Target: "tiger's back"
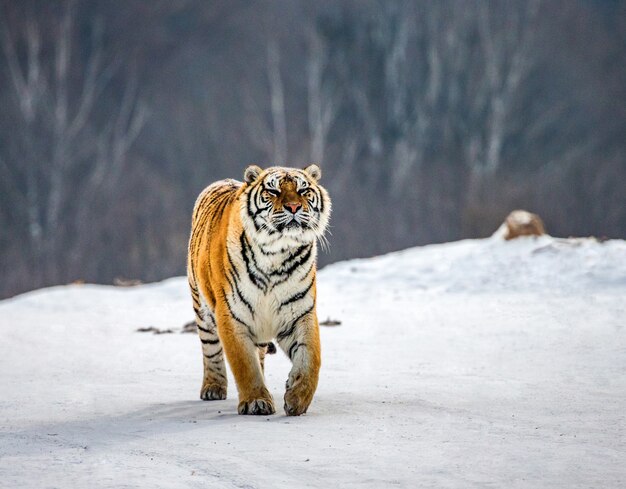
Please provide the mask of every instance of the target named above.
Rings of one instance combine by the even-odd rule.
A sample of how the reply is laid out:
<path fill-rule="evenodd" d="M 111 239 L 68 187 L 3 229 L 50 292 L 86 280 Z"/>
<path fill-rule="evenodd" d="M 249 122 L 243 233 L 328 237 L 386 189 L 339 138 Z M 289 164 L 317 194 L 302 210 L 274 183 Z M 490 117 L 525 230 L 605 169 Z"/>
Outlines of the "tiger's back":
<path fill-rule="evenodd" d="M 225 251 L 226 240 L 230 210 L 243 184 L 233 179 L 227 179 L 215 182 L 204 189 L 198 197 L 194 206 L 192 217 L 192 230 L 189 242 L 187 272 L 197 319 L 204 320 L 201 308 L 207 305 L 213 309 L 215 305 L 215 292 L 210 284 L 219 282 L 219 272 L 217 277 L 211 277 L 211 271 L 218 269 L 223 263 L 222 257 Z M 205 299 L 208 304 L 202 304 L 201 298 Z"/>

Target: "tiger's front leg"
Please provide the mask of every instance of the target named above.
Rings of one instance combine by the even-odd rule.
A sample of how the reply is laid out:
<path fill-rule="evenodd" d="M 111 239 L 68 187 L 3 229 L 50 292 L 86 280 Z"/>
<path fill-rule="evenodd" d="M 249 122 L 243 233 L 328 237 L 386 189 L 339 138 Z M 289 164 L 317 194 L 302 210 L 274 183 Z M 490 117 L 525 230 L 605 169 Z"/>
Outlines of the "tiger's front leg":
<path fill-rule="evenodd" d="M 306 412 L 312 400 L 317 387 L 321 362 L 321 352 L 318 321 L 314 310 L 283 328 L 277 335 L 277 339 L 280 346 L 289 357 L 292 362 L 292 367 L 286 385 L 286 390 L 284 398 L 284 410 L 287 415 L 297 416 Z"/>
<path fill-rule="evenodd" d="M 227 307 L 223 307 L 218 316 L 218 325 L 219 335 L 228 361 L 236 381 L 239 395 L 238 414 L 266 415 L 275 413 L 274 401 L 265 384 L 263 372 L 259 356 L 258 347 L 252 339 L 249 326 L 239 321 L 231 315 Z"/>

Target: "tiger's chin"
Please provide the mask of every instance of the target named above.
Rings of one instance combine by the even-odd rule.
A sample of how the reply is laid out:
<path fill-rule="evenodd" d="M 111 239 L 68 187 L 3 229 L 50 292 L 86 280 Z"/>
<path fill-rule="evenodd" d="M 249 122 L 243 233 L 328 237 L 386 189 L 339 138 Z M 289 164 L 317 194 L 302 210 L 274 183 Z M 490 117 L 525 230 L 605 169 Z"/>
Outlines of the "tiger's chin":
<path fill-rule="evenodd" d="M 287 223 L 275 226 L 277 231 L 283 234 L 304 234 L 308 230 L 310 230 L 309 226 L 303 223 L 301 223 L 295 220 L 293 220 Z"/>
<path fill-rule="evenodd" d="M 294 220 L 291 221 L 283 227 L 287 230 L 292 229 L 304 229 L 305 227 L 305 225 L 299 223 Z"/>
<path fill-rule="evenodd" d="M 283 238 L 293 240 L 296 244 L 300 245 L 304 243 L 308 243 L 313 242 L 319 238 L 320 233 L 307 224 L 299 223 L 295 221 L 295 220 L 276 228 Z"/>

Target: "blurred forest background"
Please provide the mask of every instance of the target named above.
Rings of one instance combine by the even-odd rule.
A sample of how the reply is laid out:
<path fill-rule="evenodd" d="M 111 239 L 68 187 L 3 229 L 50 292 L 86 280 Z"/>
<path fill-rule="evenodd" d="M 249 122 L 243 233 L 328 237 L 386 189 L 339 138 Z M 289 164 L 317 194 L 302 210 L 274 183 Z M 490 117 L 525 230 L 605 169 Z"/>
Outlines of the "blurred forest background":
<path fill-rule="evenodd" d="M 300 166 L 319 161 L 334 204 L 330 253 L 320 255 L 322 264 L 350 257 L 367 256 L 414 245 L 490 235 L 511 209 L 522 207 L 542 215 L 551 234 L 626 237 L 626 2 L 605 0 L 397 1 L 100 0 L 86 1 L 0 0 L 0 298 L 50 284 L 79 280 L 110 283 L 118 276 L 148 281 L 183 274 L 192 205 L 200 189 L 216 179 L 241 176 L 247 164 Z"/>

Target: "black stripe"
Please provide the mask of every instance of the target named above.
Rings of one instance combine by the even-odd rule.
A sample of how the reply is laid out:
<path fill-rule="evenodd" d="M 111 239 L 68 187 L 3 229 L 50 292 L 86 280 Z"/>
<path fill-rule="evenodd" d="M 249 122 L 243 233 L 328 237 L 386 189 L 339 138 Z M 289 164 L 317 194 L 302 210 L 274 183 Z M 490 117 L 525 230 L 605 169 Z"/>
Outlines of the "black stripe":
<path fill-rule="evenodd" d="M 215 319 L 213 315 L 211 314 L 207 316 L 207 319 L 211 321 L 210 322 L 213 328 L 214 329 L 216 325 L 215 323 Z M 208 322 L 207 320 L 206 322 Z"/>
<path fill-rule="evenodd" d="M 258 186 L 250 193 L 254 192 L 254 202 L 257 209 L 253 214 L 253 218 L 255 219 L 264 211 L 271 207 L 271 203 L 267 202 L 264 206 L 262 193 L 264 189 L 260 186 Z"/>
<path fill-rule="evenodd" d="M 231 186 L 227 186 L 225 187 L 221 187 L 210 193 L 208 197 L 209 202 L 207 203 L 209 204 L 205 209 L 209 208 L 216 205 L 220 202 L 226 197 L 233 193 L 234 188 Z"/>
<path fill-rule="evenodd" d="M 260 228 L 255 219 L 256 215 L 262 211 L 257 207 L 257 212 L 253 212 L 251 208 L 252 200 L 258 191 L 258 186 L 252 188 L 247 194 L 247 205 L 246 207 L 248 215 L 252 221 L 254 225 L 257 232 L 260 232 Z"/>
<path fill-rule="evenodd" d="M 211 359 L 222 353 L 222 348 L 220 348 L 216 353 L 209 355 L 204 354 L 204 357 L 208 358 L 206 359 Z"/>
<path fill-rule="evenodd" d="M 236 281 L 232 282 L 230 277 L 226 273 L 226 278 L 230 285 L 232 290 L 234 290 L 239 298 L 244 304 L 248 309 L 251 315 L 254 316 L 254 311 L 252 307 L 249 302 L 245 299 L 241 291 L 240 290 Z"/>
<path fill-rule="evenodd" d="M 202 331 L 209 334 L 215 334 L 217 333 L 213 330 L 207 329 L 203 327 L 198 324 L 197 323 L 197 328 Z"/>
<path fill-rule="evenodd" d="M 211 213 L 216 202 L 222 197 L 227 194 L 232 193 L 233 187 L 229 185 L 221 186 L 215 189 L 210 191 L 203 199 L 202 203 L 206 203 L 207 204 L 197 209 L 198 212 L 194 215 L 195 220 L 200 221 L 204 221 Z"/>
<path fill-rule="evenodd" d="M 210 204 L 211 194 L 213 192 L 208 192 L 210 193 L 205 194 L 199 204 L 194 208 L 194 212 L 192 216 L 192 221 L 196 223 L 200 221 L 201 218 L 204 218 L 208 210 L 209 206 L 204 204 L 206 203 Z"/>
<path fill-rule="evenodd" d="M 230 195 L 226 195 L 228 196 L 222 197 L 220 201 L 215 203 L 216 209 L 213 216 L 213 222 L 216 223 L 221 220 L 225 210 L 231 200 Z"/>
<path fill-rule="evenodd" d="M 282 248 L 276 251 L 266 251 L 261 247 L 260 246 L 260 250 L 264 256 L 273 256 L 281 254 L 284 254 L 291 250 L 289 249 L 291 248 Z"/>
<path fill-rule="evenodd" d="M 303 256 L 298 259 L 296 259 L 299 255 L 295 255 L 284 262 L 280 269 L 275 271 L 270 275 L 278 276 L 289 275 L 301 265 L 307 261 L 308 261 L 311 256 L 313 247 L 310 244 L 298 249 L 307 248 L 307 252 Z M 281 271 L 284 264 L 295 259 L 296 260 L 287 268 Z M 299 251 L 299 254 L 303 252 Z"/>
<path fill-rule="evenodd" d="M 287 281 L 290 275 L 288 274 L 284 274 L 281 279 L 276 281 L 272 283 L 272 288 L 283 283 Z M 315 260 L 311 260 L 309 265 L 306 271 L 303 275 L 303 277 L 307 277 L 308 276 L 315 265 Z"/>
<path fill-rule="evenodd" d="M 318 197 L 320 204 L 319 214 L 323 213 L 324 207 L 324 201 L 322 193 L 319 189 L 316 189 L 316 194 Z"/>
<path fill-rule="evenodd" d="M 226 252 L 228 261 L 233 273 L 239 281 L 240 277 L 237 268 L 236 268 L 229 251 L 228 246 L 226 246 Z"/>
<path fill-rule="evenodd" d="M 245 237 L 245 233 L 242 232 L 240 237 L 241 251 L 244 261 L 248 275 L 252 283 L 258 288 L 265 292 L 267 288 L 267 283 L 256 272 L 252 270 L 251 265 L 250 259 L 247 252 L 249 248 Z M 255 268 L 257 268 L 255 263 Z"/>
<path fill-rule="evenodd" d="M 313 310 L 315 304 L 313 304 L 296 318 L 291 324 L 288 330 L 283 330 L 277 334 L 277 338 L 279 341 L 288 337 L 292 335 L 296 327 L 299 320 Z"/>
<path fill-rule="evenodd" d="M 214 345 L 219 343 L 221 341 L 218 339 L 212 340 L 206 339 L 202 339 L 201 337 L 201 340 L 202 344 L 210 344 Z"/>
<path fill-rule="evenodd" d="M 254 187 L 248 192 L 247 196 L 246 209 L 249 217 L 250 217 L 257 232 L 261 232 L 262 227 L 257 220 L 258 216 L 263 212 L 269 209 L 273 205 L 269 203 L 263 207 L 262 203 L 262 192 L 265 188 L 263 183 Z M 266 228 L 264 231 L 270 236 L 277 233 L 274 229 Z M 251 207 L 253 199 L 257 210 L 253 211 Z"/>
<path fill-rule="evenodd" d="M 226 376 L 220 372 L 218 371 L 211 370 L 211 374 L 216 375 L 221 378 L 226 380 Z M 218 364 L 222 364 L 222 361 L 220 361 L 216 363 Z"/>
<path fill-rule="evenodd" d="M 301 256 L 307 249 L 307 247 L 312 246 L 309 244 L 304 244 L 306 245 L 302 245 L 296 249 L 294 253 L 284 260 L 278 268 L 282 268 L 286 266 L 287 262 L 294 260 L 295 260 Z"/>
<path fill-rule="evenodd" d="M 290 348 L 288 354 L 289 358 L 292 359 L 295 354 L 300 347 L 306 345 L 303 343 L 294 342 Z M 295 347 L 295 351 L 294 349 Z"/>
<path fill-rule="evenodd" d="M 252 247 L 248 242 L 246 237 L 245 241 L 244 239 L 247 249 L 250 254 L 251 262 L 255 269 L 256 269 L 257 275 L 264 283 L 265 281 L 265 286 L 267 286 L 267 278 L 263 272 L 263 270 L 259 266 L 256 260 L 256 256 L 255 251 Z"/>
<path fill-rule="evenodd" d="M 308 276 L 315 265 L 315 261 L 311 261 L 308 268 L 306 272 L 303 276 L 303 277 L 307 277 Z"/>
<path fill-rule="evenodd" d="M 228 184 L 219 187 L 209 192 L 208 197 L 209 197 L 213 200 L 230 192 L 232 192 L 233 188 L 233 186 Z"/>
<path fill-rule="evenodd" d="M 296 322 L 294 321 L 291 325 L 289 329 L 286 331 L 282 331 L 277 335 L 277 339 L 280 341 L 285 338 L 291 336 L 293 333 L 296 326 Z"/>
<path fill-rule="evenodd" d="M 250 338 L 255 336 L 252 331 L 252 328 L 244 321 L 238 317 L 238 316 L 231 312 L 231 317 L 240 323 L 247 328 Z M 229 308 L 230 310 L 230 305 Z"/>
<path fill-rule="evenodd" d="M 311 279 L 309 285 L 302 291 L 297 293 L 285 301 L 281 303 L 280 307 L 282 307 L 299 300 L 305 297 L 311 289 L 313 284 L 313 279 Z"/>
<path fill-rule="evenodd" d="M 264 230 L 267 235 L 271 236 L 278 233 L 278 231 L 268 227 L 267 226 Z M 280 235 L 276 237 L 271 241 L 269 242 L 274 242 L 281 237 Z"/>
<path fill-rule="evenodd" d="M 254 337 L 256 335 L 254 335 L 251 327 L 244 321 L 235 314 L 229 300 L 228 301 L 228 297 L 224 292 L 224 296 L 226 299 L 226 304 L 232 318 L 246 327 L 248 331 L 250 337 Z"/>

